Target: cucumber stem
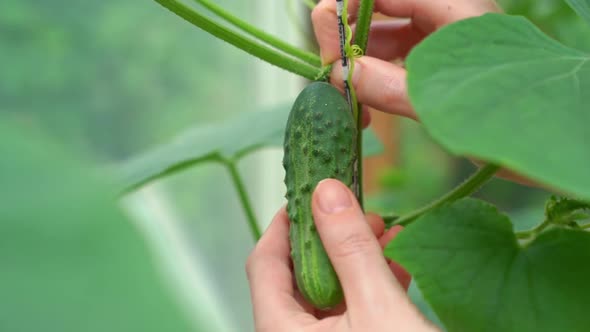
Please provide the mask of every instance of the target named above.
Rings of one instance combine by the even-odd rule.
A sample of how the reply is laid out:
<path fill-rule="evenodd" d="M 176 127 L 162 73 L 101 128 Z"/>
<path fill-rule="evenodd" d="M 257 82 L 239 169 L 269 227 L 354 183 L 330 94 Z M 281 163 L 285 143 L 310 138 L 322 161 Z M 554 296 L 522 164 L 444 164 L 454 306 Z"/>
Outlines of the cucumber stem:
<path fill-rule="evenodd" d="M 274 49 L 242 35 L 218 23 L 199 13 L 177 0 L 154 0 L 161 5 L 192 24 L 202 29 L 216 37 L 225 41 L 262 60 L 313 81 L 324 69 L 299 61 Z"/>
<path fill-rule="evenodd" d="M 371 23 L 374 5 L 374 0 L 361 0 L 358 15 L 356 28 L 355 35 L 355 39 L 354 44 L 358 45 L 363 51 L 363 54 L 366 54 L 366 49 L 367 47 Z"/>
<path fill-rule="evenodd" d="M 253 208 L 248 195 L 246 191 L 246 188 L 235 163 L 231 161 L 227 160 L 221 160 L 222 164 L 226 166 L 226 167 L 230 173 L 233 182 L 239 196 L 240 201 L 246 215 L 249 227 L 255 242 L 259 240 L 262 234 L 259 225 L 255 216 Z"/>
<path fill-rule="evenodd" d="M 362 51 L 365 55 L 368 42 L 368 39 L 372 17 L 374 4 L 374 0 L 361 0 L 357 19 L 357 23 L 355 33 L 355 40 L 354 44 L 358 45 Z M 362 139 L 362 105 L 359 101 L 357 104 L 357 110 L 356 119 L 358 132 L 357 141 L 357 154 L 358 158 L 357 165 L 358 174 L 357 175 L 359 186 L 360 186 L 358 196 L 359 204 L 364 211 L 363 177 Z"/>
<path fill-rule="evenodd" d="M 470 195 L 477 191 L 481 186 L 493 177 L 496 172 L 501 168 L 493 164 L 487 164 L 479 169 L 463 182 L 445 195 L 423 207 L 395 219 L 391 224 L 391 226 L 399 225 L 406 226 L 422 215 L 444 204 L 453 202 L 459 199 Z M 390 219 L 387 215 L 384 219 Z"/>
<path fill-rule="evenodd" d="M 515 233 L 516 238 L 520 240 L 531 238 L 533 238 L 533 239 L 552 223 L 548 220 L 545 220 L 545 221 L 534 228 L 530 230 L 518 232 Z"/>
<path fill-rule="evenodd" d="M 261 41 L 266 43 L 271 46 L 316 67 L 321 67 L 321 58 L 316 54 L 302 50 L 262 30 L 231 14 L 220 6 L 217 5 L 209 0 L 193 0 L 195 1 L 229 23 L 233 25 Z"/>

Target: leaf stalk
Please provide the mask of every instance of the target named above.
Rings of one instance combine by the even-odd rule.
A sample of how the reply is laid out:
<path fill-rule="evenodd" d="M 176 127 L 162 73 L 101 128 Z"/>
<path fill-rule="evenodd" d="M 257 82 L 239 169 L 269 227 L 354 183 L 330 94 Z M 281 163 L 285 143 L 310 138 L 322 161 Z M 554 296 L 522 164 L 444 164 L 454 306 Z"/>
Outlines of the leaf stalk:
<path fill-rule="evenodd" d="M 249 197 L 247 193 L 245 185 L 243 180 L 239 173 L 239 172 L 235 163 L 231 161 L 227 160 L 221 160 L 222 164 L 227 168 L 230 174 L 235 187 L 239 196 L 240 201 L 247 218 L 249 228 L 255 242 L 259 240 L 262 234 Z"/>
<path fill-rule="evenodd" d="M 492 164 L 487 164 L 479 169 L 462 183 L 446 194 L 438 199 L 424 206 L 400 217 L 387 216 L 383 218 L 386 220 L 395 218 L 393 222 L 390 223 L 391 226 L 399 225 L 404 226 L 408 225 L 419 217 L 445 204 L 453 202 L 459 199 L 470 195 L 477 191 L 481 186 L 491 179 L 500 168 L 499 166 Z"/>
<path fill-rule="evenodd" d="M 260 29 L 233 15 L 220 6 L 209 0 L 193 0 L 206 8 L 219 17 L 243 31 L 275 48 L 316 67 L 321 67 L 321 60 L 318 55 L 301 49 L 286 42 Z"/>
<path fill-rule="evenodd" d="M 177 0 L 154 0 L 161 5 L 192 24 L 200 28 L 216 37 L 225 41 L 262 60 L 310 80 L 312 80 L 322 72 L 322 69 L 300 61 L 282 53 L 274 49 L 242 35 L 224 26 L 197 12 L 181 2 Z"/>
<path fill-rule="evenodd" d="M 357 23 L 355 33 L 355 44 L 359 46 L 363 54 L 365 54 L 367 46 L 374 5 L 374 0 L 361 0 L 357 19 Z M 358 111 L 356 115 L 356 120 L 358 132 L 357 139 L 357 168 L 358 172 L 357 176 L 359 184 L 358 199 L 362 209 L 364 207 L 363 180 L 363 161 L 362 154 L 363 156 L 362 145 L 363 138 L 362 131 L 362 105 L 359 101 L 356 106 Z"/>

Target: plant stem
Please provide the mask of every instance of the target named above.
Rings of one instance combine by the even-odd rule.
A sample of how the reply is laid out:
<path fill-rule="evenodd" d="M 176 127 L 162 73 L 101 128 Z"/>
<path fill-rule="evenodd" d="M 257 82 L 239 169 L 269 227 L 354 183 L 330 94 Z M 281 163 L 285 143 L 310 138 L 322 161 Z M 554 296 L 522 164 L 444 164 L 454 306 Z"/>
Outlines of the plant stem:
<path fill-rule="evenodd" d="M 249 227 L 253 237 L 256 243 L 260 239 L 261 235 L 261 231 L 253 210 L 252 206 L 243 181 L 240 175 L 235 163 L 231 161 L 227 160 L 220 161 L 226 166 L 230 173 L 232 180 L 237 191 L 243 208 L 246 215 Z"/>
<path fill-rule="evenodd" d="M 360 47 L 363 53 L 365 55 L 367 46 L 374 5 L 374 0 L 361 0 L 357 19 L 357 23 L 355 33 L 355 39 L 354 43 Z M 357 142 L 358 170 L 358 177 L 359 185 L 361 186 L 358 197 L 361 207 L 364 207 L 364 198 L 362 185 L 363 183 L 363 178 L 362 139 L 362 104 L 357 102 L 357 107 L 358 113 L 356 119 L 358 131 Z"/>
<path fill-rule="evenodd" d="M 363 53 L 366 53 L 372 17 L 374 6 L 374 0 L 361 0 L 359 9 L 358 14 L 357 23 L 355 33 L 355 39 L 354 43 L 360 47 L 363 51 Z"/>
<path fill-rule="evenodd" d="M 161 5 L 187 21 L 211 34 L 216 37 L 225 41 L 241 49 L 246 52 L 274 65 L 311 80 L 318 76 L 322 71 L 322 69 L 302 62 L 294 59 L 276 50 L 259 43 L 219 24 L 194 10 L 177 0 L 154 0 Z"/>
<path fill-rule="evenodd" d="M 534 238 L 539 234 L 552 223 L 548 220 L 545 220 L 544 222 L 532 229 L 527 231 L 516 232 L 515 234 L 517 238 L 517 239 L 521 239 Z"/>
<path fill-rule="evenodd" d="M 390 215 L 388 216 L 382 216 L 386 229 L 388 229 L 394 226 L 396 220 L 400 218 L 399 217 L 398 215 Z"/>
<path fill-rule="evenodd" d="M 332 69 L 333 65 L 331 64 L 324 66 L 315 78 L 314 80 L 317 81 L 323 81 L 327 82 L 330 80 L 330 76 Z"/>
<path fill-rule="evenodd" d="M 244 21 L 228 12 L 220 6 L 217 5 L 209 0 L 193 0 L 200 4 L 218 16 L 223 19 L 254 37 L 290 55 L 316 67 L 321 67 L 321 60 L 319 56 L 313 53 L 305 51 L 287 43 L 280 39 Z"/>
<path fill-rule="evenodd" d="M 358 131 L 357 140 L 356 145 L 357 143 L 357 164 L 358 174 L 357 176 L 359 185 L 358 198 L 359 203 L 364 212 L 364 206 L 363 173 L 363 160 L 362 135 L 363 131 L 362 126 L 362 104 L 357 103 L 358 110 L 359 110 L 357 115 L 356 124 Z"/>
<path fill-rule="evenodd" d="M 422 215 L 446 203 L 450 203 L 466 196 L 470 195 L 476 191 L 486 182 L 493 177 L 500 167 L 492 164 L 487 164 L 481 168 L 458 186 L 440 198 L 432 202 L 425 206 L 400 217 L 395 220 L 391 225 L 400 225 L 404 226 L 407 225 Z"/>
<path fill-rule="evenodd" d="M 315 8 L 316 4 L 316 3 L 311 0 L 302 0 L 304 4 L 308 7 L 309 10 L 313 10 Z"/>

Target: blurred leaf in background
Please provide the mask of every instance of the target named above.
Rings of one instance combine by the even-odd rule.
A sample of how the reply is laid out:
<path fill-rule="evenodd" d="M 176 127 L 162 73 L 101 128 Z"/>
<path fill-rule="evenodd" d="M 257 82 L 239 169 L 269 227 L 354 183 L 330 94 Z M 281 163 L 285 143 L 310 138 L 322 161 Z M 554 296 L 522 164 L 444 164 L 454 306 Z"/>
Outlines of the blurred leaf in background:
<path fill-rule="evenodd" d="M 13 332 L 50 331 L 60 332 L 149 331 L 207 331 L 205 321 L 197 322 L 188 319 L 189 315 L 172 296 L 171 287 L 163 281 L 146 244 L 138 230 L 121 212 L 117 205 L 114 185 L 108 174 L 100 173 L 32 128 L 2 118 L 0 122 L 0 152 L 3 156 L 0 162 L 0 292 L 0 330 Z"/>
<path fill-rule="evenodd" d="M 568 6 L 566 0 L 500 0 L 499 2 L 505 11 L 510 14 L 524 16 L 528 18 L 547 34 L 557 40 L 571 47 L 585 51 L 590 51 L 590 41 L 587 37 L 590 33 L 590 26 Z"/>
<path fill-rule="evenodd" d="M 399 164 L 385 170 L 380 175 L 380 180 L 384 190 L 380 193 L 372 196 L 367 203 L 367 209 L 371 211 L 379 211 L 385 213 L 401 213 L 408 212 L 419 204 L 436 198 L 446 188 L 450 185 L 448 176 L 452 169 L 452 164 L 447 153 L 434 143 L 418 123 L 411 121 L 404 121 L 400 127 L 400 134 L 402 138 L 399 142 Z"/>
<path fill-rule="evenodd" d="M 236 114 L 257 110 L 260 104 L 255 93 L 257 61 L 174 16 L 153 1 L 138 2 L 133 0 L 72 2 L 66 1 L 6 0 L 0 12 L 0 60 L 4 64 L 0 81 L 0 122 L 10 120 L 60 144 L 68 145 L 97 165 L 116 162 L 172 138 L 185 129 L 202 123 L 223 120 Z M 249 233 L 240 229 L 245 223 L 232 187 L 223 171 L 206 167 L 189 171 L 179 180 L 168 180 L 159 197 L 167 198 L 181 217 L 186 238 L 190 240 L 193 249 L 207 258 L 200 269 L 214 276 L 224 275 L 216 285 L 208 285 L 224 304 L 222 315 L 242 326 L 251 325 L 248 291 L 243 270 L 244 257 L 252 243 Z M 251 21 L 259 15 L 252 3 L 219 0 L 218 4 Z M 207 312 L 210 303 L 203 303 L 199 312 Z M 221 260 L 214 253 L 226 252 Z M 268 65 L 269 70 L 280 70 Z"/>
<path fill-rule="evenodd" d="M 162 10 L 154 1 L 137 2 L 129 0 L 115 2 L 93 1 L 76 2 L 64 1 L 5 0 L 0 15 L 0 62 L 4 64 L 0 81 L 0 111 L 32 124 L 68 143 L 90 151 L 104 160 L 118 159 L 174 134 L 191 123 L 225 117 L 243 108 L 243 100 L 249 95 L 239 79 L 227 79 L 233 76 L 248 76 L 250 67 L 243 64 L 245 55 Z M 234 4 L 229 7 L 239 11 L 244 8 L 244 4 Z M 233 98 L 226 98 L 229 90 Z"/>

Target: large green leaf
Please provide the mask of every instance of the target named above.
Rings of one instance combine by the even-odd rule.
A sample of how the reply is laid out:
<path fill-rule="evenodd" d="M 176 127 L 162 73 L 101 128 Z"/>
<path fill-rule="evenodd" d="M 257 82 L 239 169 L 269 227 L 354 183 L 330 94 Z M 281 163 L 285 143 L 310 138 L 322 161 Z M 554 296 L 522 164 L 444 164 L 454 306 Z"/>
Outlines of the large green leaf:
<path fill-rule="evenodd" d="M 575 10 L 577 14 L 590 24 L 590 1 L 588 0 L 566 0 L 567 3 Z"/>
<path fill-rule="evenodd" d="M 422 217 L 406 228 L 386 249 L 386 255 L 402 264 L 413 276 L 418 286 L 449 332 L 523 332 L 527 331 L 544 332 L 586 332 L 590 324 L 590 316 L 587 312 L 590 295 L 590 233 L 578 230 L 554 229 L 541 234 L 532 242 L 525 245 L 519 244 L 512 230 L 512 226 L 507 216 L 500 214 L 492 205 L 473 199 L 464 199 L 451 205 L 447 205 Z"/>
<path fill-rule="evenodd" d="M 473 156 L 498 163 L 560 190 L 590 199 L 590 177 L 587 173 L 590 167 L 590 93 L 590 64 L 588 55 L 555 42 L 524 18 L 493 14 L 488 14 L 481 17 L 464 20 L 441 29 L 415 48 L 408 59 L 408 76 L 410 97 L 416 110 L 427 129 L 434 138 L 453 153 Z"/>
<path fill-rule="evenodd" d="M 135 226 L 118 210 L 112 183 L 107 174 L 98 174 L 33 131 L 0 121 L 0 151 L 3 156 L 0 162 L 0 311 L 0 330 L 15 332 L 43 331 L 52 332 L 99 332 L 112 331 L 129 332 L 194 331 L 171 292 L 170 286 L 163 282 L 146 245 Z"/>
<path fill-rule="evenodd" d="M 204 162 L 225 159 L 236 159 L 259 148 L 272 146 L 277 147 L 282 146 L 285 127 L 291 105 L 281 105 L 270 111 L 252 112 L 245 112 L 225 122 L 196 126 L 179 135 L 175 140 L 131 159 L 120 166 L 126 188 L 131 189 L 136 188 L 148 182 L 177 172 Z M 380 154 L 383 150 L 383 146 L 372 130 L 365 130 L 363 138 L 363 152 L 365 156 Z"/>

